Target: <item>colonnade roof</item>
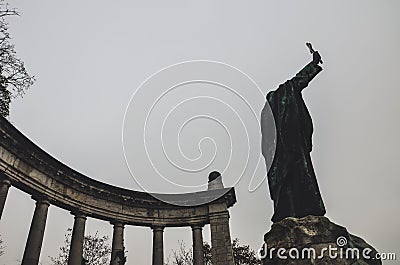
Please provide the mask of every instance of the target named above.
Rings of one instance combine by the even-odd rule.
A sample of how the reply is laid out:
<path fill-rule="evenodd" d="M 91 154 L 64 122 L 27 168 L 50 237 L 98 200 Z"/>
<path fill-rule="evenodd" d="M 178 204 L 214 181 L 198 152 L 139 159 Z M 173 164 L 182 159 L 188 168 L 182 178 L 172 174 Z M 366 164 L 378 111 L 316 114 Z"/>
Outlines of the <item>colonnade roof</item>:
<path fill-rule="evenodd" d="M 150 218 L 151 222 L 144 222 L 145 226 L 169 216 L 171 220 L 170 225 L 189 224 L 195 220 L 188 215 L 185 221 L 174 224 L 173 218 L 178 218 L 180 214 L 184 214 L 181 219 L 185 219 L 185 212 L 198 212 L 191 215 L 195 218 L 208 222 L 208 205 L 222 203 L 229 207 L 233 206 L 236 201 L 234 188 L 230 188 L 182 194 L 159 194 L 155 196 L 145 192 L 131 190 L 111 185 L 86 176 L 67 166 L 46 152 L 31 141 L 9 122 L 1 116 L 0 121 L 0 136 L 1 140 L 0 149 L 0 171 L 10 180 L 12 185 L 36 197 L 45 196 L 53 204 L 70 211 L 82 211 L 97 218 L 107 220 L 124 219 L 129 222 L 131 217 L 139 217 L 136 221 L 132 218 L 132 223 L 141 224 L 140 218 Z M 143 213 L 145 209 L 158 212 L 157 214 Z M 203 202 L 192 206 L 194 201 Z"/>

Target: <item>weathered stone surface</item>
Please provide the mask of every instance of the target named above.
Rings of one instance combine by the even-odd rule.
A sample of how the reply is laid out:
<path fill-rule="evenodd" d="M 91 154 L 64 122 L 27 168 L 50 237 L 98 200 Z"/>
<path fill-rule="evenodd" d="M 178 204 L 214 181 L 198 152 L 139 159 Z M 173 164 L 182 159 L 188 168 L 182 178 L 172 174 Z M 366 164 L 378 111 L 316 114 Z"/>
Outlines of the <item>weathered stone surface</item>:
<path fill-rule="evenodd" d="M 267 265 L 271 264 L 278 265 L 289 264 L 304 265 L 317 264 L 354 265 L 358 264 L 369 265 L 375 265 L 382 264 L 381 260 L 375 259 L 376 250 L 362 239 L 349 233 L 345 227 L 335 224 L 325 217 L 319 216 L 307 216 L 303 218 L 298 218 L 288 217 L 279 222 L 273 224 L 270 230 L 264 235 L 264 254 L 263 265 Z"/>
<path fill-rule="evenodd" d="M 200 223 L 209 224 L 209 212 L 215 212 L 222 202 L 229 208 L 237 202 L 234 188 L 228 188 L 181 194 L 154 194 L 121 188 L 97 181 L 82 174 L 63 164 L 33 143 L 4 118 L 0 117 L 0 180 L 34 196 L 46 196 L 51 204 L 72 212 L 83 212 L 87 216 L 111 222 L 118 221 L 127 225 L 151 226 L 158 225 L 169 227 L 189 226 Z M 8 187 L 0 184 L 0 210 L 4 203 Z M 217 204 L 214 208 L 209 209 L 209 205 Z"/>
<path fill-rule="evenodd" d="M 217 265 L 234 265 L 233 253 L 230 234 L 229 223 L 229 214 L 226 204 L 215 204 L 213 208 L 210 204 L 210 223 L 211 233 L 212 253 L 212 257 L 213 261 L 212 264 Z"/>

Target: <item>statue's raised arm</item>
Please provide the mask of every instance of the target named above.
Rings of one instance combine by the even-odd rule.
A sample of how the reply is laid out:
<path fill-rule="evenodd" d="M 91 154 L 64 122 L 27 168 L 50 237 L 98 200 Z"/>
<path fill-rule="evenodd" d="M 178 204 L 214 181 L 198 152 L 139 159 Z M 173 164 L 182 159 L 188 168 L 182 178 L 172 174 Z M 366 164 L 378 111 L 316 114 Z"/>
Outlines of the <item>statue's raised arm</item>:
<path fill-rule="evenodd" d="M 322 67 L 318 64 L 322 64 L 322 60 L 320 55 L 318 51 L 314 51 L 311 45 L 311 43 L 307 43 L 307 47 L 308 47 L 313 57 L 312 61 L 296 74 L 296 76 L 292 78 L 292 81 L 296 83 L 296 84 L 301 90 L 305 88 L 308 84 L 318 73 L 322 71 Z"/>
<path fill-rule="evenodd" d="M 325 209 L 319 190 L 310 155 L 312 148 L 312 139 L 313 127 L 311 118 L 304 101 L 301 92 L 318 73 L 322 71 L 322 67 L 318 64 L 322 63 L 320 54 L 312 49 L 312 46 L 307 44 L 313 57 L 312 61 L 309 63 L 291 79 L 282 84 L 275 90 L 268 93 L 266 104 L 262 112 L 261 120 L 262 140 L 262 151 L 267 163 L 271 157 L 270 150 L 271 144 L 270 128 L 267 128 L 271 123 L 267 121 L 269 115 L 267 107 L 271 109 L 275 121 L 276 131 L 276 145 L 275 154 L 270 168 L 268 172 L 268 182 L 270 191 L 270 195 L 274 203 L 274 214 L 272 218 L 272 222 L 277 222 L 286 217 L 303 217 L 307 215 L 325 215 Z"/>

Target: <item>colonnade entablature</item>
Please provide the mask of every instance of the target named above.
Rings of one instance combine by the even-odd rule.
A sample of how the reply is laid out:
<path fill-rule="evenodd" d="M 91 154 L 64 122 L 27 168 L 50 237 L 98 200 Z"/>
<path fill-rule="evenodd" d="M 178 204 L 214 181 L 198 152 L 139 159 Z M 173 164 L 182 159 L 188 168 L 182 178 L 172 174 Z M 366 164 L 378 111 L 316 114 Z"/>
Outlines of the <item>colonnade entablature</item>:
<path fill-rule="evenodd" d="M 124 264 L 123 257 L 124 250 L 123 239 L 123 233 L 125 225 L 144 226 L 152 228 L 153 232 L 153 265 L 163 265 L 163 232 L 166 227 L 191 227 L 193 235 L 193 249 L 194 265 L 204 264 L 202 245 L 202 227 L 207 224 L 211 224 L 211 235 L 214 265 L 233 264 L 233 258 L 229 226 L 229 215 L 228 208 L 236 204 L 235 188 L 227 188 L 184 194 L 159 194 L 155 196 L 148 193 L 125 189 L 94 180 L 70 168 L 47 153 L 32 142 L 5 119 L 0 117 L 0 214 L 1 218 L 9 187 L 13 186 L 31 195 L 36 202 L 36 206 L 25 250 L 22 264 L 38 264 L 45 227 L 48 207 L 52 205 L 62 208 L 72 213 L 75 218 L 71 243 L 69 264 L 81 264 L 82 252 L 82 244 L 84 235 L 86 218 L 90 217 L 110 222 L 114 226 L 111 264 Z M 205 202 L 192 207 L 193 201 Z"/>

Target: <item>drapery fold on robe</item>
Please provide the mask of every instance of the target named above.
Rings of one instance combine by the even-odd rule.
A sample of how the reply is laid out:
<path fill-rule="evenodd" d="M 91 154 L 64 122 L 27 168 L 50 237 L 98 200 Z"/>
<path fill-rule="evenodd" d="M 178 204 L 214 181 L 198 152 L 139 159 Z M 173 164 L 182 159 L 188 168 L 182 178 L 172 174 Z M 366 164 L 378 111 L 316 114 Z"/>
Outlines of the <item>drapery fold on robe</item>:
<path fill-rule="evenodd" d="M 310 62 L 294 77 L 267 94 L 267 101 L 262 112 L 261 119 L 262 141 L 262 152 L 265 158 L 267 165 L 272 157 L 271 153 L 272 147 L 270 129 L 266 127 L 272 123 L 268 119 L 272 118 L 267 111 L 270 106 L 275 122 L 276 130 L 276 148 L 271 167 L 268 172 L 268 181 L 271 199 L 274 201 L 274 214 L 272 218 L 272 222 L 277 222 L 288 216 L 295 217 L 303 217 L 307 215 L 316 215 L 321 216 L 325 214 L 325 208 L 322 200 L 311 160 L 310 153 L 312 149 L 312 137 L 313 129 L 312 120 L 302 97 L 302 91 L 308 84 L 322 69 L 317 63 Z"/>

